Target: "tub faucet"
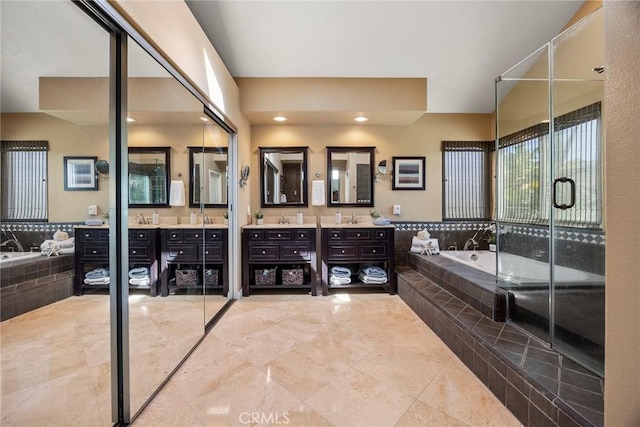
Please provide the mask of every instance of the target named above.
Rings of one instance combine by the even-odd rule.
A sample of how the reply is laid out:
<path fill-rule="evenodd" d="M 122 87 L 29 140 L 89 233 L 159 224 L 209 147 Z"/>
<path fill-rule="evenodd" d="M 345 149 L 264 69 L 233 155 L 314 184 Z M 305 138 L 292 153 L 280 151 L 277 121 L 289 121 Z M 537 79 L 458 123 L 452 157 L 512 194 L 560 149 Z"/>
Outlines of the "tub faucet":
<path fill-rule="evenodd" d="M 149 220 L 145 218 L 143 214 L 141 213 L 140 213 L 136 215 L 134 219 L 138 220 L 138 224 L 149 224 Z"/>
<path fill-rule="evenodd" d="M 0 247 L 6 248 L 11 250 L 12 252 L 16 251 L 20 252 L 24 252 L 24 248 L 23 247 L 17 240 L 13 239 L 10 239 L 0 244 Z M 8 245 L 12 245 L 11 247 Z"/>
<path fill-rule="evenodd" d="M 479 244 L 478 243 L 475 239 L 477 238 L 477 234 L 479 233 L 476 233 L 473 237 L 466 240 L 463 250 L 465 251 L 470 249 L 468 248 L 471 246 L 473 246 L 472 250 L 476 250 Z"/>

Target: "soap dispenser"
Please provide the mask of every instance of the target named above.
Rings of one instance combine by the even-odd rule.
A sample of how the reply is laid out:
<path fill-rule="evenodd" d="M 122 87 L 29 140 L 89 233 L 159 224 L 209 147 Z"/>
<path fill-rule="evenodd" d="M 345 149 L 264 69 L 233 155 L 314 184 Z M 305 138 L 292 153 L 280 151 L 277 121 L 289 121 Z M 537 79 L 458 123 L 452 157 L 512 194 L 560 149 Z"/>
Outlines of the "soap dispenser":
<path fill-rule="evenodd" d="M 159 214 L 157 210 L 155 210 L 152 216 L 152 223 L 155 225 L 159 224 Z"/>
<path fill-rule="evenodd" d="M 341 213 L 338 209 L 335 215 L 335 223 L 337 224 L 341 224 Z"/>
<path fill-rule="evenodd" d="M 298 225 L 302 225 L 304 223 L 303 214 L 301 211 L 302 210 L 299 210 L 296 216 L 296 222 Z"/>
<path fill-rule="evenodd" d="M 190 224 L 195 225 L 197 223 L 197 219 L 195 211 L 192 210 L 191 214 L 190 215 Z"/>

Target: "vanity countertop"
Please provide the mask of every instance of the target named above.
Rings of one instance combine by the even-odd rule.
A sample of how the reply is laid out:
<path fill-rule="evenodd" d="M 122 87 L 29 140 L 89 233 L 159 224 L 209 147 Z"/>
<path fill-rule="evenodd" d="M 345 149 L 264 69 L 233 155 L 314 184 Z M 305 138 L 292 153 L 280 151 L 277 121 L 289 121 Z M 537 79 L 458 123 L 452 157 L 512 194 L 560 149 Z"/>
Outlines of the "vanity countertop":
<path fill-rule="evenodd" d="M 301 224 L 291 223 L 287 224 L 269 223 L 260 225 L 254 224 L 249 224 L 242 227 L 244 229 L 268 229 L 285 228 L 283 229 L 290 228 L 317 228 L 317 224 L 315 223 L 305 223 Z"/>
<path fill-rule="evenodd" d="M 356 215 L 357 221 L 355 224 L 345 222 L 351 217 L 342 215 L 342 223 L 338 224 L 335 221 L 335 216 L 321 216 L 320 227 L 323 228 L 395 228 L 394 224 L 386 225 L 379 225 L 373 224 L 371 217 L 357 216 Z"/>
<path fill-rule="evenodd" d="M 264 216 L 264 223 L 261 225 L 253 224 L 249 224 L 242 227 L 244 229 L 259 229 L 263 228 L 267 229 L 280 228 L 317 228 L 317 216 L 305 215 L 303 218 L 303 224 L 296 224 L 296 216 L 284 216 L 285 221 L 289 222 L 284 224 L 278 223 L 282 218 L 282 216 Z"/>

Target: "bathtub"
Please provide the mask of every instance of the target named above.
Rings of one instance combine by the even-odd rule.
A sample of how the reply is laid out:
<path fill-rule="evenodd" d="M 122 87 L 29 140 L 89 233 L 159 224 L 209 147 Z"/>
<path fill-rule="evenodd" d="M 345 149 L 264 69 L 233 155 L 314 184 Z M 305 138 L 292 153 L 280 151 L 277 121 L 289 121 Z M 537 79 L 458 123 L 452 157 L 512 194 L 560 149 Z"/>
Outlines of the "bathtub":
<path fill-rule="evenodd" d="M 35 258 L 41 257 L 41 252 L 0 252 L 0 265 L 3 266 L 11 265 L 23 262 L 30 259 Z"/>
<path fill-rule="evenodd" d="M 504 281 L 516 284 L 549 283 L 550 276 L 548 263 L 508 253 L 501 253 L 498 259 L 500 273 L 499 278 Z M 443 251 L 439 253 L 443 256 L 496 276 L 496 253 L 488 251 Z M 555 283 L 575 283 L 604 284 L 604 276 L 556 265 L 554 271 Z"/>

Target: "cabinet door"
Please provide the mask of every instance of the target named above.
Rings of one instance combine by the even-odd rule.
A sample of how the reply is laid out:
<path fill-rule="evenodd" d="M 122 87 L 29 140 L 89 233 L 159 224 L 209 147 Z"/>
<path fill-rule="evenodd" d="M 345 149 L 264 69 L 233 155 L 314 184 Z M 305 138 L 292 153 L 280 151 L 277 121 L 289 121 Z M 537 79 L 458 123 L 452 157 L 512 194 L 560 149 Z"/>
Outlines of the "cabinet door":
<path fill-rule="evenodd" d="M 248 231 L 249 235 L 249 240 L 254 241 L 260 241 L 264 240 L 264 232 L 261 230 L 250 230 L 252 231 Z"/>
<path fill-rule="evenodd" d="M 294 237 L 296 241 L 308 241 L 310 240 L 311 230 L 296 230 L 294 233 Z"/>
<path fill-rule="evenodd" d="M 145 260 L 149 259 L 149 250 L 148 246 L 130 246 L 129 249 L 129 256 L 130 260 Z"/>
<path fill-rule="evenodd" d="M 166 236 L 167 234 L 167 241 L 172 242 L 181 242 L 182 240 L 182 231 L 180 230 L 168 230 Z"/>
<path fill-rule="evenodd" d="M 130 243 L 131 242 L 148 242 L 150 239 L 150 230 L 139 230 L 131 229 L 133 230 L 129 230 L 128 235 Z"/>
<path fill-rule="evenodd" d="M 368 229 L 361 229 L 355 228 L 357 229 L 348 229 L 344 231 L 344 241 L 366 241 L 371 240 L 372 230 Z"/>
<path fill-rule="evenodd" d="M 217 244 L 204 245 L 204 251 L 199 251 L 199 256 L 204 257 L 204 263 L 211 262 L 218 262 L 223 261 L 223 248 L 221 244 Z"/>
<path fill-rule="evenodd" d="M 183 241 L 188 242 L 201 242 L 203 238 L 204 232 L 204 231 L 200 229 L 201 230 L 184 230 L 182 231 Z"/>
<path fill-rule="evenodd" d="M 87 245 L 83 247 L 82 258 L 84 260 L 104 260 L 108 259 L 109 255 L 109 250 L 108 246 L 100 245 Z"/>
<path fill-rule="evenodd" d="M 294 234 L 292 230 L 267 230 L 266 233 L 266 240 L 271 241 L 293 241 Z"/>

